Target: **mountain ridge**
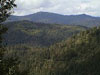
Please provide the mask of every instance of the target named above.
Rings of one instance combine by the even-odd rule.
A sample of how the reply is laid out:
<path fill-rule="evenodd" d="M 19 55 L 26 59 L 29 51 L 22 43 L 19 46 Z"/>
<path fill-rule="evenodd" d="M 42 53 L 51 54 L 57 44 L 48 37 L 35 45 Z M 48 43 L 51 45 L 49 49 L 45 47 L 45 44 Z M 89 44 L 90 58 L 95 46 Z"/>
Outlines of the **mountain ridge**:
<path fill-rule="evenodd" d="M 72 15 L 63 15 L 54 13 L 46 12 L 38 12 L 36 13 L 24 16 L 10 16 L 7 21 L 7 22 L 12 21 L 18 21 L 27 20 L 35 22 L 47 23 L 54 24 L 66 24 L 75 25 L 79 25 L 83 26 L 90 27 L 100 26 L 100 17 L 94 17 L 86 14 Z"/>

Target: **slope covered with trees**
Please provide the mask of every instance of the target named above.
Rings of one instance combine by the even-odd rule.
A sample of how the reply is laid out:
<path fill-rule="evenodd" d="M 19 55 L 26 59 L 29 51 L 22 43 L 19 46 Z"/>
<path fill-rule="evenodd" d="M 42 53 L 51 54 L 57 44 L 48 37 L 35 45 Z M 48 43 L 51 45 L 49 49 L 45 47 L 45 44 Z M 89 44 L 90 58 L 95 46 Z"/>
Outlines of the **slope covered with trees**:
<path fill-rule="evenodd" d="M 96 27 L 90 30 L 84 31 L 86 32 L 81 32 L 81 33 L 75 36 L 74 36 L 68 40 L 64 42 L 57 44 L 56 45 L 51 47 L 50 51 L 51 59 L 52 59 L 57 62 L 59 63 L 62 62 L 61 64 L 57 65 L 57 68 L 59 68 L 57 71 L 57 73 L 61 75 L 61 74 L 68 75 L 99 75 L 100 73 L 99 68 L 100 70 L 100 45 L 99 47 L 100 43 L 100 28 L 96 28 Z M 60 69 L 63 69 L 62 73 L 61 71 L 60 73 Z M 60 66 L 62 65 L 65 67 Z"/>
<path fill-rule="evenodd" d="M 4 22 L 9 16 L 12 12 L 12 9 L 17 6 L 16 5 L 15 2 L 14 4 L 15 0 L 0 0 L 0 75 L 16 75 L 17 73 L 17 60 L 16 59 L 12 57 L 13 58 L 4 58 L 5 53 L 6 49 L 6 45 L 5 45 L 2 43 L 4 38 L 3 37 L 2 35 L 7 31 L 7 28 L 3 26 L 2 22 Z"/>
<path fill-rule="evenodd" d="M 5 25 L 8 29 L 8 30 L 4 37 L 5 37 L 5 39 L 4 43 L 7 43 L 7 45 L 26 44 L 37 46 L 49 46 L 55 43 L 60 42 L 65 39 L 72 36 L 73 35 L 79 33 L 79 32 L 87 29 L 86 27 L 80 26 L 63 25 L 55 24 L 48 24 L 40 23 L 36 23 L 29 21 L 16 21 L 18 22 L 14 22 L 6 23 Z"/>
<path fill-rule="evenodd" d="M 94 27 L 96 28 L 94 28 L 81 32 L 78 34 L 70 38 L 65 41 L 63 41 L 60 43 L 55 44 L 48 48 L 33 47 L 22 45 L 24 46 L 17 46 L 13 48 L 11 48 L 9 47 L 11 51 L 8 50 L 7 54 L 11 56 L 18 56 L 20 61 L 21 61 L 19 68 L 20 68 L 20 72 L 21 74 L 24 73 L 24 75 L 100 75 L 100 45 L 100 28 Z"/>

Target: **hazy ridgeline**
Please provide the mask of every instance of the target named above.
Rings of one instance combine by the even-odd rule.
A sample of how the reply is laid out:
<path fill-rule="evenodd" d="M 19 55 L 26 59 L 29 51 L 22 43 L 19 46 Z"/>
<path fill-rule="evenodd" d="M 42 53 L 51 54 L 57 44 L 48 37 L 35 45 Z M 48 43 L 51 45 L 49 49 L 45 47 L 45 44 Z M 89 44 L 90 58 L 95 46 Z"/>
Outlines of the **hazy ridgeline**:
<path fill-rule="evenodd" d="M 34 22 L 38 22 L 36 23 L 40 22 L 44 23 L 57 24 L 61 24 L 74 25 L 78 25 L 82 26 L 91 27 L 100 26 L 100 17 L 96 17 L 85 14 L 73 15 L 63 15 L 54 13 L 46 12 L 38 12 L 36 13 L 24 16 L 13 16 L 13 15 L 8 18 L 7 22 L 19 21 L 26 20 Z"/>

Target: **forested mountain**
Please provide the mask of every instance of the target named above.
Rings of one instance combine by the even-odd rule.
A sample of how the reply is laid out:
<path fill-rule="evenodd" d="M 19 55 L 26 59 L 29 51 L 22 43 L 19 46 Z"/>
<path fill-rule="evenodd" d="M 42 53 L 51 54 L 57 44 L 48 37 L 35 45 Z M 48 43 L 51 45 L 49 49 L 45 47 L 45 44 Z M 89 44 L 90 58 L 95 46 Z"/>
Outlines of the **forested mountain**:
<path fill-rule="evenodd" d="M 5 54 L 9 54 L 7 55 L 15 57 L 18 56 L 19 58 L 20 63 L 19 66 L 19 72 L 21 75 L 25 74 L 23 75 L 100 75 L 100 42 L 100 28 L 98 27 L 96 27 L 91 29 L 78 33 L 80 34 L 75 35 L 70 38 L 66 40 L 51 46 L 52 47 L 46 48 L 35 47 L 31 47 L 27 45 L 20 46 L 22 45 L 17 46 L 13 46 L 13 48 L 9 48 L 11 47 L 7 48 L 10 49 L 10 53 L 8 49 L 8 52 Z"/>
<path fill-rule="evenodd" d="M 20 62 L 17 67 L 18 69 L 17 71 L 18 75 L 100 75 L 100 45 L 100 27 L 95 27 L 91 29 L 83 26 L 79 26 L 62 24 L 63 25 L 57 24 L 38 23 L 34 22 L 25 20 L 21 21 L 17 21 L 4 23 L 5 27 L 9 28 L 8 29 L 7 33 L 4 35 L 3 36 L 5 37 L 4 44 L 6 41 L 7 45 L 5 55 L 5 57 L 3 58 L 13 57 L 17 58 L 17 61 Z"/>
<path fill-rule="evenodd" d="M 84 14 L 78 15 L 62 15 L 54 13 L 44 12 L 40 12 L 33 14 L 25 16 L 13 16 L 9 17 L 10 15 L 13 11 L 14 7 L 16 7 L 15 0 L 0 0 L 0 75 L 100 75 L 100 17 L 95 17 Z M 36 8 L 37 9 L 41 7 L 44 9 L 44 7 L 48 8 L 52 6 L 52 1 L 48 2 L 35 2 L 39 5 L 34 7 L 34 9 Z M 27 7 L 27 2 L 25 2 L 25 9 L 22 5 L 21 9 L 14 9 L 17 10 L 27 10 L 26 5 Z M 77 7 L 83 3 L 86 3 L 90 5 L 92 4 L 87 2 L 79 2 L 79 5 L 76 4 Z M 49 6 L 45 5 L 45 3 L 50 4 Z M 28 2 L 28 5 L 31 6 L 30 2 Z M 83 12 L 87 12 L 84 9 L 84 11 L 80 10 Z M 60 5 L 58 1 L 56 4 Z M 93 9 L 90 7 L 88 7 L 88 9 Z M 69 4 L 68 6 L 72 5 L 73 4 Z M 7 17 L 9 19 L 6 21 Z M 64 1 L 60 2 L 63 3 L 63 2 Z M 93 11 L 89 10 L 91 11 L 90 13 Z M 75 12 L 74 10 L 73 13 Z"/>
<path fill-rule="evenodd" d="M 75 25 L 79 25 L 89 27 L 100 26 L 100 17 L 95 17 L 84 14 L 76 15 L 62 15 L 54 13 L 44 12 L 37 12 L 39 13 L 30 14 L 32 15 L 22 16 L 13 16 L 9 17 L 8 21 L 16 21 L 27 20 L 35 22 L 49 23 L 54 24 L 54 23 L 57 24 L 69 24 L 73 25 L 71 24 Z"/>
<path fill-rule="evenodd" d="M 23 44 L 27 44 L 37 46 L 49 46 L 55 43 L 60 42 L 63 40 L 68 38 L 69 37 L 70 37 L 75 34 L 79 33 L 79 32 L 87 29 L 87 27 L 79 26 L 66 25 L 52 24 L 36 23 L 29 21 L 15 21 L 17 22 L 13 22 L 5 23 L 5 25 L 8 29 L 7 33 L 3 36 L 5 37 L 4 43 L 7 43 L 7 45 L 12 45 Z"/>
<path fill-rule="evenodd" d="M 17 21 L 4 23 L 5 27 L 9 28 L 8 29 L 7 33 L 4 35 L 3 36 L 5 37 L 4 44 L 6 41 L 7 45 L 5 55 L 5 57 L 3 58 L 13 57 L 17 58 L 17 61 L 20 62 L 17 67 L 18 69 L 17 73 L 20 75 L 100 75 L 100 45 L 100 27 L 95 27 L 91 29 L 83 26 L 79 26 L 62 24 L 63 25 L 57 24 L 39 23 L 34 22 L 25 20 L 21 21 Z"/>

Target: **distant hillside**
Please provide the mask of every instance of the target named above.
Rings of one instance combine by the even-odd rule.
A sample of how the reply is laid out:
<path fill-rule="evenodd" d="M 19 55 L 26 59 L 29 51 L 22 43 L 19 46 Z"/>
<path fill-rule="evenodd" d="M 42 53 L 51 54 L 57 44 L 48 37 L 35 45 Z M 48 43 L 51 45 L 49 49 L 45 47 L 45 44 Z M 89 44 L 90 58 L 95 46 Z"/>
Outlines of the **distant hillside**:
<path fill-rule="evenodd" d="M 80 26 L 78 26 L 64 25 L 52 24 L 36 23 L 29 21 L 15 21 L 17 22 L 13 22 L 5 23 L 5 25 L 8 29 L 7 33 L 3 36 L 7 37 L 5 38 L 5 42 L 9 45 L 23 44 L 27 44 L 41 46 L 49 46 L 53 44 L 61 41 L 69 37 L 70 37 L 75 34 L 88 28 Z"/>
<path fill-rule="evenodd" d="M 78 25 L 85 26 L 89 27 L 100 26 L 100 17 L 95 17 L 84 14 L 76 15 L 62 15 L 54 13 L 44 12 L 39 12 L 37 13 L 25 16 L 13 16 L 9 17 L 8 21 L 16 21 L 27 20 L 35 22 L 49 23 L 54 24 L 69 24 Z"/>

